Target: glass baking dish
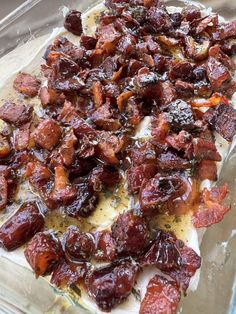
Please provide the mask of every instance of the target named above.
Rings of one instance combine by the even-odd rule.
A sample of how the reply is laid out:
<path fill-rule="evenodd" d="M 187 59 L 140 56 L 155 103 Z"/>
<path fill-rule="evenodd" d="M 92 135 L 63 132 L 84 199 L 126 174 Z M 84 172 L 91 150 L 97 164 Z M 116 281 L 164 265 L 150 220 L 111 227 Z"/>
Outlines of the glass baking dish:
<path fill-rule="evenodd" d="M 180 312 L 184 314 L 231 314 L 236 313 L 236 220 L 235 216 L 236 206 L 236 150 L 233 142 L 223 167 L 219 181 L 228 182 L 231 192 L 232 209 L 222 222 L 208 229 L 204 236 L 201 248 L 201 255 L 203 259 L 200 282 L 197 291 L 189 294 L 182 302 Z M 53 36 L 58 33 L 63 24 L 63 14 L 66 8 L 75 8 L 83 12 L 98 1 L 88 0 L 28 0 L 6 17 L 0 21 L 0 58 L 25 44 L 29 45 L 32 40 L 45 36 L 44 46 L 52 40 Z M 60 294 L 42 278 L 35 280 L 34 275 L 27 269 L 12 262 L 0 254 L 0 313 L 28 313 L 32 314 L 43 313 L 89 313 L 76 305 L 70 300 Z M 221 15 L 228 19 L 236 18 L 236 2 L 231 0 L 204 0 L 200 2 L 208 7 L 210 6 Z M 0 78 L 2 86 L 7 78 L 0 60 Z M 19 59 L 20 67 L 28 66 L 29 60 Z M 180 1 L 169 1 L 173 5 L 180 5 Z M 12 72 L 18 70 L 14 66 Z M 18 56 L 13 54 L 14 59 Z M 40 49 L 37 53 L 42 53 Z"/>

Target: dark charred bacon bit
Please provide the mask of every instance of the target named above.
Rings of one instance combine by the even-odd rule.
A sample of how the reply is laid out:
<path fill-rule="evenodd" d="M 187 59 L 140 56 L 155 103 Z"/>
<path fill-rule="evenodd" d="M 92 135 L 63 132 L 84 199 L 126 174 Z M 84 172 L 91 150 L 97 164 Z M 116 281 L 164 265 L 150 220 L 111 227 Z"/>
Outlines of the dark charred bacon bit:
<path fill-rule="evenodd" d="M 158 173 L 155 177 L 149 180 L 144 180 L 139 195 L 139 199 L 142 213 L 145 215 L 149 215 L 153 213 L 163 204 L 168 201 L 174 200 L 184 194 L 186 189 L 186 185 L 180 176 L 174 175 L 170 175 L 162 176 Z"/>
<path fill-rule="evenodd" d="M 217 179 L 217 169 L 216 162 L 211 160 L 202 160 L 198 165 L 197 171 L 197 175 L 198 177 L 201 181 L 207 179 L 212 181 L 216 181 Z"/>
<path fill-rule="evenodd" d="M 194 20 L 201 18 L 201 13 L 200 9 L 193 5 L 189 5 L 185 6 L 182 10 L 181 14 L 183 18 L 190 22 L 192 22 Z"/>
<path fill-rule="evenodd" d="M 174 170 L 179 171 L 177 170 L 182 170 L 186 169 L 190 167 L 190 163 L 187 160 L 180 157 L 176 154 L 171 152 L 172 151 L 168 151 L 164 153 L 162 153 L 158 156 L 157 163 L 158 167 L 163 170 L 166 171 Z"/>
<path fill-rule="evenodd" d="M 17 129 L 14 135 L 15 145 L 14 145 L 16 150 L 19 151 L 25 150 L 29 148 L 30 136 L 30 131 L 31 123 L 28 123 L 23 125 L 18 129 Z M 0 154 L 1 156 L 1 152 Z"/>
<path fill-rule="evenodd" d="M 94 168 L 91 172 L 89 176 L 89 180 L 95 191 L 101 191 L 104 186 L 107 187 L 111 187 L 119 183 L 120 179 L 120 176 L 118 170 L 114 167 L 107 165 L 98 165 L 98 166 Z"/>
<path fill-rule="evenodd" d="M 2 210 L 6 207 L 8 200 L 8 183 L 5 177 L 1 174 L 0 175 L 0 210 Z"/>
<path fill-rule="evenodd" d="M 96 48 L 103 48 L 107 43 L 111 44 L 115 43 L 114 44 L 118 42 L 121 36 L 121 35 L 115 28 L 113 24 L 107 24 L 109 25 L 102 26 L 97 30 L 99 38 L 97 43 Z"/>
<path fill-rule="evenodd" d="M 218 188 L 214 188 L 210 190 L 204 189 L 201 195 L 202 197 L 202 201 L 199 206 L 198 210 L 193 213 L 193 217 L 192 221 L 194 226 L 197 228 L 207 227 L 212 225 L 221 221 L 226 213 L 230 210 L 230 206 L 225 206 L 220 204 L 224 199 L 228 192 L 228 188 L 226 183 L 224 186 Z"/>
<path fill-rule="evenodd" d="M 207 74 L 212 87 L 212 88 L 216 90 L 220 88 L 224 82 L 225 82 L 231 79 L 231 75 L 228 69 L 219 61 L 215 58 L 214 57 L 210 57 L 208 58 L 207 67 Z"/>
<path fill-rule="evenodd" d="M 39 210 L 38 205 L 34 202 L 30 202 L 28 203 L 24 203 L 0 228 L 0 246 L 6 250 L 11 251 L 19 247 L 24 244 L 34 236 L 38 232 L 44 227 L 44 218 Z"/>
<path fill-rule="evenodd" d="M 146 18 L 149 26 L 154 32 L 158 32 L 165 31 L 171 28 L 171 22 L 170 17 L 165 9 L 157 8 L 153 6 L 148 10 Z"/>
<path fill-rule="evenodd" d="M 95 249 L 95 240 L 91 233 L 80 232 L 78 228 L 74 226 L 70 226 L 67 232 L 64 236 L 64 241 L 65 251 L 70 257 L 71 258 L 77 260 L 87 260 L 91 258 L 94 253 Z"/>
<path fill-rule="evenodd" d="M 90 296 L 94 299 L 99 308 L 103 311 L 109 311 L 117 305 L 126 299 L 130 294 L 135 283 L 138 271 L 138 266 L 132 262 L 128 260 L 120 260 L 108 266 L 102 267 L 97 269 L 90 273 L 86 277 L 85 284 L 88 292 Z"/>
<path fill-rule="evenodd" d="M 30 105 L 27 106 L 22 103 L 17 104 L 8 102 L 1 106 L 0 107 L 0 119 L 4 120 L 6 122 L 14 125 L 18 127 L 26 123 L 31 120 L 32 117 L 33 107 L 29 106 Z"/>
<path fill-rule="evenodd" d="M 120 162 L 119 161 L 116 155 L 118 153 L 121 151 L 124 145 L 124 141 L 123 138 L 120 138 L 115 135 L 110 134 L 107 132 L 100 132 L 99 135 L 97 150 L 98 156 L 103 160 L 109 164 L 114 165 L 118 164 Z"/>
<path fill-rule="evenodd" d="M 204 114 L 203 119 L 209 123 L 211 127 L 225 139 L 228 141 L 232 141 L 233 138 L 236 133 L 236 111 L 232 106 L 228 106 L 224 104 L 220 104 L 214 109 L 216 110 L 210 109 Z"/>
<path fill-rule="evenodd" d="M 67 30 L 75 35 L 79 36 L 81 35 L 83 31 L 81 15 L 81 12 L 80 12 L 76 10 L 70 10 L 67 14 L 65 18 L 64 26 Z"/>
<path fill-rule="evenodd" d="M 122 36 L 120 40 L 119 41 L 117 49 L 123 54 L 128 57 L 128 56 L 132 55 L 135 49 L 135 46 L 137 42 L 136 38 L 132 35 L 128 34 L 129 35 Z"/>
<path fill-rule="evenodd" d="M 152 265 L 158 268 L 163 271 L 175 268 L 179 268 L 181 264 L 181 257 L 178 248 L 176 244 L 177 239 L 173 234 L 160 230 L 158 230 L 156 237 L 147 251 L 141 258 L 139 262 L 140 262 L 141 266 L 148 266 Z"/>
<path fill-rule="evenodd" d="M 180 285 L 184 292 L 186 291 L 189 285 L 191 278 L 195 275 L 197 268 L 198 270 L 201 266 L 201 259 L 199 255 L 192 249 L 190 248 L 185 245 L 183 246 L 179 246 L 179 251 L 181 259 L 181 264 L 180 268 L 172 269 L 169 270 L 164 272 L 167 274 L 171 277 L 176 281 L 178 285 Z"/>
<path fill-rule="evenodd" d="M 0 134 L 0 159 L 3 158 L 5 158 L 10 155 L 11 151 L 11 149 L 10 144 L 7 138 Z"/>
<path fill-rule="evenodd" d="M 193 113 L 191 108 L 188 103 L 180 99 L 170 103 L 167 107 L 167 111 L 169 115 L 171 126 L 176 130 L 181 129 L 188 130 L 193 128 L 194 120 Z"/>
<path fill-rule="evenodd" d="M 28 244 L 24 252 L 26 259 L 35 273 L 36 277 L 43 276 L 51 273 L 56 266 L 63 258 L 63 253 L 62 248 L 60 242 L 56 239 L 54 235 L 49 233 L 43 232 L 39 232 L 34 236 Z"/>
<path fill-rule="evenodd" d="M 213 34 L 213 39 L 215 40 L 219 40 L 226 39 L 231 37 L 235 38 L 236 36 L 236 20 L 234 20 L 227 23 L 220 28 L 214 33 Z"/>
<path fill-rule="evenodd" d="M 175 84 L 175 88 L 178 96 L 181 98 L 189 98 L 193 96 L 194 92 L 194 88 L 193 84 L 186 82 L 182 81 L 178 79 Z"/>
<path fill-rule="evenodd" d="M 118 119 L 114 119 L 111 110 L 110 105 L 107 103 L 99 108 L 92 114 L 91 118 L 93 122 L 104 130 L 111 131 L 117 131 L 121 126 L 121 125 Z"/>
<path fill-rule="evenodd" d="M 98 201 L 98 195 L 94 190 L 92 186 L 87 182 L 83 182 L 79 184 L 78 183 L 77 188 L 76 199 L 68 206 L 65 207 L 65 211 L 69 216 L 73 217 L 77 217 L 81 216 L 82 217 L 86 217 L 90 216 L 95 209 L 96 206 Z"/>
<path fill-rule="evenodd" d="M 72 287 L 72 286 L 77 284 L 81 282 L 81 281 L 85 276 L 87 272 L 91 270 L 91 265 L 88 263 L 83 262 L 78 264 L 79 263 L 74 263 L 67 261 L 63 261 L 57 265 L 53 270 L 50 282 L 60 288 Z"/>
<path fill-rule="evenodd" d="M 112 232 L 112 236 L 116 244 L 116 248 L 118 253 L 124 255 L 136 255 L 143 251 L 146 247 L 148 243 L 149 239 L 149 233 L 147 221 L 144 217 L 137 216 L 132 212 L 125 212 L 127 213 L 120 214 L 117 219 L 113 224 L 111 228 Z"/>
<path fill-rule="evenodd" d="M 47 119 L 42 121 L 35 130 L 33 134 L 33 138 L 36 143 L 37 144 L 42 147 L 48 150 L 52 150 L 58 143 L 60 139 L 61 135 L 61 128 L 55 121 L 51 119 Z"/>
<path fill-rule="evenodd" d="M 93 37 L 83 34 L 82 33 L 80 40 L 80 45 L 86 49 L 86 50 L 90 50 L 95 49 L 97 43 L 97 39 Z"/>
<path fill-rule="evenodd" d="M 19 73 L 15 79 L 13 85 L 14 88 L 19 92 L 23 94 L 28 97 L 35 97 L 38 93 L 40 86 L 40 81 L 38 80 L 33 76 L 29 74 L 25 73 Z"/>
<path fill-rule="evenodd" d="M 142 183 L 144 179 L 150 179 L 154 177 L 157 172 L 157 165 L 153 164 L 141 164 L 143 165 L 135 166 L 130 168 L 127 173 L 128 189 L 129 193 L 135 193 L 139 191 L 141 187 Z"/>
<path fill-rule="evenodd" d="M 193 139 L 193 153 L 196 159 L 199 160 L 204 160 L 202 159 L 217 161 L 221 161 L 221 156 L 217 150 L 217 149 L 214 143 L 206 139 L 206 140 L 202 138 L 197 138 Z"/>
<path fill-rule="evenodd" d="M 149 69 L 146 73 L 139 72 L 143 70 L 144 69 L 146 72 L 145 68 L 142 69 L 140 69 L 138 74 L 134 79 L 133 81 L 134 87 L 134 92 L 140 96 L 145 97 L 149 99 L 158 99 L 161 93 L 161 89 L 158 77 L 154 72 L 149 72 Z"/>
<path fill-rule="evenodd" d="M 155 164 L 156 162 L 157 156 L 157 152 L 156 147 L 149 141 L 147 141 L 134 147 L 131 151 L 131 159 L 134 166 L 138 166 L 144 164 Z"/>
<path fill-rule="evenodd" d="M 163 314 L 176 314 L 177 312 L 178 305 L 180 301 L 181 295 L 179 288 L 175 281 L 169 280 L 162 276 L 156 275 L 149 282 L 145 296 L 141 303 L 140 308 L 139 314 L 158 314 L 156 313 Z"/>
<path fill-rule="evenodd" d="M 101 231 L 97 232 L 93 235 L 95 239 L 96 249 L 95 247 L 95 252 L 93 257 L 98 261 L 109 261 L 109 262 L 113 261 L 116 257 L 116 245 L 114 240 L 110 231 L 104 230 L 105 231 Z"/>
<path fill-rule="evenodd" d="M 192 81 L 194 76 L 193 73 L 193 67 L 190 62 L 186 61 L 179 61 L 179 62 L 171 64 L 169 75 L 170 80 L 180 79 L 184 81 Z"/>
<path fill-rule="evenodd" d="M 81 118 L 77 117 L 74 121 L 72 119 L 72 125 L 75 135 L 79 138 L 81 138 L 81 136 L 85 135 L 90 139 L 94 139 L 96 136 L 96 131 L 86 122 Z"/>
<path fill-rule="evenodd" d="M 60 205 L 61 203 L 65 205 L 70 203 L 75 199 L 77 194 L 77 190 L 76 187 L 71 185 L 68 178 L 68 174 L 66 170 L 63 166 L 57 166 L 55 169 L 55 180 L 54 189 L 52 193 L 50 194 L 50 198 L 54 200 L 54 202 L 58 202 Z"/>

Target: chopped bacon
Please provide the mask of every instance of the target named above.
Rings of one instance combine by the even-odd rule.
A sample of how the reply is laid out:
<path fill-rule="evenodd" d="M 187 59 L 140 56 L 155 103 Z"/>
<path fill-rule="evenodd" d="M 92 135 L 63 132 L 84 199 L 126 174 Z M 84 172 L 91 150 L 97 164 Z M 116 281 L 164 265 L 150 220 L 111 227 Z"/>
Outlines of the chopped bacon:
<path fill-rule="evenodd" d="M 209 99 L 205 99 L 195 100 L 191 101 L 191 106 L 194 107 L 215 107 L 220 104 L 222 103 L 226 105 L 229 105 L 229 103 L 228 99 L 221 94 L 219 93 L 214 93 Z"/>
<path fill-rule="evenodd" d="M 74 134 L 73 130 L 70 130 L 65 136 L 60 147 L 59 148 L 59 154 L 62 160 L 62 162 L 65 166 L 69 167 L 68 166 L 72 165 L 73 162 L 75 157 L 75 147 L 78 141 Z"/>
<path fill-rule="evenodd" d="M 213 37 L 215 40 L 219 40 L 226 39 L 231 37 L 235 38 L 236 36 L 236 21 L 234 20 L 229 22 L 224 25 L 223 25 L 219 28 L 218 29 L 213 35 Z"/>
<path fill-rule="evenodd" d="M 165 113 L 163 113 L 159 115 L 157 119 L 153 121 L 152 136 L 156 139 L 161 142 L 165 141 L 166 138 L 170 130 L 170 124 L 168 120 L 168 115 Z"/>
<path fill-rule="evenodd" d="M 175 281 L 166 279 L 167 278 L 157 275 L 149 281 L 144 299 L 142 301 L 140 307 L 139 314 L 176 314 L 178 306 L 180 301 L 181 295 L 179 288 Z"/>
<path fill-rule="evenodd" d="M 203 160 L 198 164 L 197 171 L 197 175 L 198 177 L 201 181 L 207 179 L 212 181 L 216 181 L 217 179 L 217 169 L 216 162 L 211 160 Z"/>
<path fill-rule="evenodd" d="M 182 170 L 186 169 L 190 167 L 190 163 L 187 160 L 180 157 L 176 154 L 171 152 L 172 151 L 169 151 L 162 153 L 158 156 L 157 161 L 158 168 L 164 171 L 165 171 L 176 170 L 174 171 Z"/>
<path fill-rule="evenodd" d="M 76 10 L 70 10 L 67 14 L 65 18 L 64 26 L 67 30 L 75 35 L 81 36 L 79 35 L 81 35 L 83 31 L 81 15 L 81 12 L 80 12 Z"/>
<path fill-rule="evenodd" d="M 117 105 L 120 112 L 121 112 L 127 103 L 127 102 L 129 99 L 129 98 L 133 96 L 133 92 L 131 91 L 126 91 L 124 92 L 118 96 L 117 101 Z"/>
<path fill-rule="evenodd" d="M 19 151 L 25 150 L 29 148 L 30 136 L 30 130 L 31 124 L 30 122 L 23 125 L 16 130 L 15 135 L 15 148 L 18 152 Z"/>
<path fill-rule="evenodd" d="M 95 191 L 101 191 L 104 186 L 106 187 L 110 187 L 114 186 L 118 184 L 120 180 L 120 176 L 118 171 L 115 167 L 107 165 L 98 165 L 98 166 L 94 168 L 91 172 L 89 176 L 89 180 Z"/>
<path fill-rule="evenodd" d="M 202 198 L 200 205 L 199 203 L 199 208 L 193 213 L 193 217 L 192 221 L 194 226 L 197 228 L 207 227 L 212 225 L 221 221 L 226 213 L 230 210 L 230 206 L 225 206 L 220 204 L 224 199 L 228 192 L 228 188 L 226 183 L 224 186 L 218 188 L 214 188 L 210 190 L 208 190 L 205 188 L 201 194 Z"/>
<path fill-rule="evenodd" d="M 217 106 L 216 106 L 215 110 L 210 108 L 210 109 L 204 114 L 203 119 L 209 123 L 211 127 L 225 139 L 228 141 L 232 141 L 233 138 L 236 133 L 236 111 L 232 106 L 228 106 L 222 103 Z"/>
<path fill-rule="evenodd" d="M 92 114 L 91 118 L 93 122 L 104 130 L 110 131 L 114 131 L 118 130 L 121 126 L 121 125 L 118 119 L 114 119 L 111 110 L 110 105 L 107 103 L 100 107 Z"/>
<path fill-rule="evenodd" d="M 231 79 L 231 75 L 228 69 L 219 61 L 215 58 L 214 57 L 210 57 L 208 58 L 207 67 L 207 74 L 212 87 L 215 90 L 219 89 L 222 85 L 222 84 L 230 79 Z"/>
<path fill-rule="evenodd" d="M 41 122 L 35 130 L 33 134 L 33 138 L 36 143 L 37 144 L 42 147 L 48 150 L 52 150 L 58 143 L 60 139 L 61 135 L 61 128 L 56 122 L 51 119 L 46 119 Z"/>
<path fill-rule="evenodd" d="M 5 177 L 1 174 L 0 175 L 0 210 L 2 210 L 6 207 L 8 199 L 8 183 Z"/>
<path fill-rule="evenodd" d="M 142 185 L 143 180 L 146 179 L 150 179 L 155 176 L 155 175 L 157 172 L 157 165 L 153 164 L 142 164 L 138 166 L 131 167 L 127 172 L 128 189 L 129 193 L 135 193 L 139 191 Z"/>
<path fill-rule="evenodd" d="M 56 239 L 54 235 L 49 233 L 43 232 L 39 232 L 34 236 L 28 244 L 24 252 L 26 258 L 31 267 L 35 273 L 36 277 L 43 276 L 51 273 L 53 270 L 62 259 L 63 257 L 63 253 L 62 248 L 60 242 Z"/>
<path fill-rule="evenodd" d="M 215 143 L 206 139 L 200 138 L 195 138 L 197 139 L 193 139 L 193 151 L 194 157 L 198 160 L 207 159 L 205 160 L 221 161 L 221 156 L 217 150 Z"/>
<path fill-rule="evenodd" d="M 161 95 L 160 99 L 161 101 L 161 105 L 166 105 L 176 100 L 177 98 L 177 94 L 173 84 L 170 82 L 162 82 L 161 84 L 160 82 L 161 90 Z"/>
<path fill-rule="evenodd" d="M 100 108 L 98 107 L 102 106 L 103 102 L 103 94 L 102 85 L 100 81 L 97 81 L 93 83 L 92 90 L 94 103 L 96 108 Z"/>
<path fill-rule="evenodd" d="M 146 141 L 146 142 L 139 144 L 136 145 L 132 148 L 131 153 L 131 159 L 134 166 L 137 166 L 145 164 L 154 164 L 156 163 L 157 155 L 157 150 L 155 146 L 150 141 Z"/>
<path fill-rule="evenodd" d="M 45 86 L 40 89 L 39 95 L 41 102 L 42 106 L 45 107 L 48 105 L 51 105 L 56 103 L 61 104 L 65 101 L 65 96 L 62 94 L 57 93 L 54 89 Z"/>
<path fill-rule="evenodd" d="M 11 151 L 11 147 L 9 142 L 7 138 L 4 136 L 0 134 L 0 159 L 3 158 L 5 158 L 10 155 Z"/>
<path fill-rule="evenodd" d="M 16 90 L 21 93 L 30 98 L 35 97 L 38 93 L 40 86 L 40 81 L 38 80 L 33 76 L 29 74 L 25 73 L 19 73 L 15 79 L 13 85 Z"/>
<path fill-rule="evenodd" d="M 95 249 L 94 258 L 98 261 L 109 261 L 109 262 L 113 261 L 116 257 L 117 253 L 116 252 L 116 245 L 115 241 L 112 236 L 111 232 L 107 230 L 103 230 L 105 231 L 99 231 L 94 234 L 95 243 L 96 245 Z"/>
<path fill-rule="evenodd" d="M 47 167 L 40 162 L 39 161 L 35 161 L 33 162 L 29 162 L 27 165 L 25 175 L 29 180 L 30 184 L 32 185 L 35 190 L 35 191 L 40 190 L 49 182 L 51 178 L 51 174 Z"/>
<path fill-rule="evenodd" d="M 143 249 L 147 246 L 149 238 L 149 234 L 147 222 L 145 218 L 137 216 L 132 212 L 126 212 L 119 215 L 116 221 L 111 228 L 112 232 L 112 236 L 116 244 L 116 248 L 118 253 L 126 255 L 136 255 L 143 251 Z"/>
<path fill-rule="evenodd" d="M 175 149 L 179 151 L 183 150 L 185 151 L 188 146 L 189 146 L 192 141 L 192 136 L 191 134 L 184 130 L 183 130 L 178 133 L 180 134 L 173 134 L 166 137 L 166 141 L 168 145 L 169 145 Z"/>
<path fill-rule="evenodd" d="M 92 273 L 88 273 L 86 277 L 85 284 L 88 292 L 90 296 L 94 299 L 98 306 L 102 311 L 110 311 L 114 307 L 126 299 L 130 294 L 135 283 L 138 271 L 138 266 L 132 262 L 128 260 L 120 260 L 112 264 L 96 269 Z"/>
<path fill-rule="evenodd" d="M 17 104 L 8 102 L 1 106 L 0 107 L 0 119 L 4 120 L 6 122 L 14 125 L 18 127 L 30 121 L 32 117 L 33 107 L 29 105 L 25 105 L 22 103 Z"/>
<path fill-rule="evenodd" d="M 38 232 L 44 227 L 44 218 L 36 202 L 28 202 L 30 203 L 25 203 L 5 222 L 0 228 L 0 246 L 6 250 L 11 251 L 19 247 L 24 244 L 34 236 Z"/>

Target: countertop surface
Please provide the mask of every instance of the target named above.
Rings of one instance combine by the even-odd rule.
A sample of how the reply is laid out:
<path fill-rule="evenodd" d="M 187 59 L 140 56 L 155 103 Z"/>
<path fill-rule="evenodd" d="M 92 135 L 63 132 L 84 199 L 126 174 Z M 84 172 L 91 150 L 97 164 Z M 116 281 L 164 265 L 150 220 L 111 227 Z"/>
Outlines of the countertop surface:
<path fill-rule="evenodd" d="M 0 0 L 0 21 L 3 18 L 16 8 L 24 2 L 26 1 L 24 0 Z"/>

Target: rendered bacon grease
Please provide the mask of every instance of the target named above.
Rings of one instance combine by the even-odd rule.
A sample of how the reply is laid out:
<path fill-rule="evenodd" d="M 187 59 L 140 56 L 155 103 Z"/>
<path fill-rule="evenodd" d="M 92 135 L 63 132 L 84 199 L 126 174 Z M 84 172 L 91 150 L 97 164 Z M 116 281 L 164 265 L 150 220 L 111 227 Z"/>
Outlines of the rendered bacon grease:
<path fill-rule="evenodd" d="M 18 187 L 22 181 L 27 181 L 37 197 L 37 203 L 23 203 L 15 213 L 0 228 L 0 243 L 6 251 L 14 249 L 30 240 L 25 249 L 25 256 L 37 276 L 51 274 L 51 282 L 62 289 L 83 285 L 89 295 L 103 312 L 109 311 L 129 297 L 142 268 L 157 267 L 157 274 L 150 281 L 140 307 L 140 314 L 176 313 L 182 290 L 186 292 L 190 281 L 201 264 L 201 259 L 195 251 L 176 238 L 175 234 L 150 227 L 150 223 L 157 214 L 183 214 L 192 211 L 192 225 L 197 228 L 207 227 L 222 220 L 230 206 L 221 204 L 228 192 L 227 185 L 200 190 L 201 182 L 206 179 L 217 181 L 217 162 L 222 160 L 215 144 L 214 131 L 230 142 L 236 133 L 236 110 L 232 107 L 231 98 L 236 89 L 234 78 L 235 65 L 231 57 L 235 54 L 236 22 L 220 23 L 218 15 L 213 13 L 204 17 L 199 9 L 191 5 L 185 6 L 180 13 L 169 13 L 161 0 L 106 0 L 106 9 L 99 17 L 94 38 L 83 33 L 81 13 L 75 10 L 70 11 L 65 18 L 65 28 L 74 34 L 81 35 L 80 45 L 76 46 L 64 37 L 58 37 L 47 49 L 44 56 L 45 62 L 41 67 L 42 81 L 28 73 L 19 73 L 14 82 L 14 89 L 23 95 L 18 103 L 6 102 L 0 109 L 0 117 L 7 125 L 0 133 L 0 208 L 3 212 L 14 202 Z M 44 217 L 53 210 L 60 209 L 62 215 L 85 220 L 95 211 L 101 192 L 119 184 L 122 179 L 124 173 L 128 192 L 133 201 L 133 208 L 123 211 L 108 229 L 91 232 L 86 232 L 73 225 L 60 237 L 44 228 Z M 145 141 L 135 138 L 136 128 L 145 117 L 151 118 L 151 134 Z M 32 106 L 26 104 L 23 99 L 40 97 L 43 114 L 39 117 Z M 98 267 L 95 261 L 106 262 L 106 266 Z"/>

